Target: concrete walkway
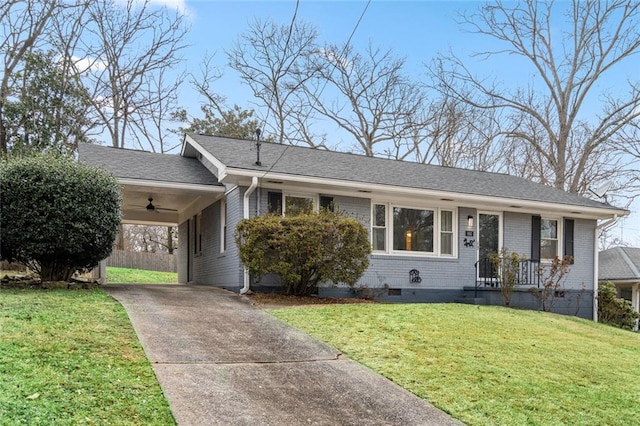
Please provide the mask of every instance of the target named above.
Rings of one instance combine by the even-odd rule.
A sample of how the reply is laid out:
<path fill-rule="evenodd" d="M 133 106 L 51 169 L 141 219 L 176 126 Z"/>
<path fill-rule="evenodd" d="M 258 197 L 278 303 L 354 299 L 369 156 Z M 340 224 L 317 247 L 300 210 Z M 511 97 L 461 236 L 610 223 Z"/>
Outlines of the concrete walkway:
<path fill-rule="evenodd" d="M 155 285 L 106 285 L 104 289 L 124 306 L 179 425 L 445 425 L 460 424 L 441 411 L 373 372 L 341 356 L 340 352 L 283 323 L 251 305 L 242 297 L 221 289 L 205 286 Z"/>

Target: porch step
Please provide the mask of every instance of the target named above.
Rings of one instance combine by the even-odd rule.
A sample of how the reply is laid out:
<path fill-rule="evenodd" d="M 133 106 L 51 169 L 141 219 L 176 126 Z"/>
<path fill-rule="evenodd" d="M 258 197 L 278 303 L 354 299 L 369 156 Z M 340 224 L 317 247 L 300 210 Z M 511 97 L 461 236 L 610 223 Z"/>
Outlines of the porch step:
<path fill-rule="evenodd" d="M 455 299 L 455 303 L 460 303 L 476 305 L 483 305 L 487 304 L 486 299 L 479 297 L 461 297 L 463 298 L 459 298 Z"/>

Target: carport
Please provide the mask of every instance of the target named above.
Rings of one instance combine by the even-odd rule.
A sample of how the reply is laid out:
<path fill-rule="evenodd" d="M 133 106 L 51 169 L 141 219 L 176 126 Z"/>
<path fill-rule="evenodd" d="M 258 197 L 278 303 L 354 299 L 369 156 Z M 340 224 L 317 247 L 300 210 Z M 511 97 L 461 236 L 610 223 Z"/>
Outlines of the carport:
<path fill-rule="evenodd" d="M 198 159 L 136 150 L 115 148 L 83 143 L 78 146 L 78 161 L 105 169 L 116 177 L 122 188 L 122 224 L 131 224 L 176 226 L 188 220 L 197 213 L 224 196 L 225 187 L 217 181 L 214 173 L 206 168 Z M 100 268 L 100 276 L 104 276 L 104 263 Z M 187 262 L 187 268 L 192 260 L 189 252 Z"/>

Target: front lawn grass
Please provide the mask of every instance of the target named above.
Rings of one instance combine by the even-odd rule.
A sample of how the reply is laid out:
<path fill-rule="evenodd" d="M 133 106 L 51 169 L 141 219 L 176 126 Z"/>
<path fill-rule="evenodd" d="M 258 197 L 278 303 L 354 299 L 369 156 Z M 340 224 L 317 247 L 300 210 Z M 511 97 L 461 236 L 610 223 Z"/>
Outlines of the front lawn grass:
<path fill-rule="evenodd" d="M 115 267 L 106 267 L 108 283 L 147 283 L 151 284 L 156 283 L 177 283 L 178 281 L 177 273 L 134 269 Z"/>
<path fill-rule="evenodd" d="M 366 304 L 362 305 L 337 305 L 270 311 L 275 316 L 286 321 L 337 348 L 350 358 L 367 366 L 462 421 L 472 425 L 623 425 L 640 424 L 640 334 L 580 319 L 539 312 L 494 307 L 451 304 Z"/>
<path fill-rule="evenodd" d="M 0 290 L 0 425 L 171 425 L 175 423 L 166 400 L 122 306 L 100 289 L 90 290 Z"/>

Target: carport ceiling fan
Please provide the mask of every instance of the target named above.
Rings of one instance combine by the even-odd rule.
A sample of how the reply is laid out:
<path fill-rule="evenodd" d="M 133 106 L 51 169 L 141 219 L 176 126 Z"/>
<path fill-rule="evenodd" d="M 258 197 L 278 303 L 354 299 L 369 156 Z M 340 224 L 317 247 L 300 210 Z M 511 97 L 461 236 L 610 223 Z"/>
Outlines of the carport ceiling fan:
<path fill-rule="evenodd" d="M 178 210 L 176 209 L 172 209 L 159 207 L 153 204 L 153 199 L 154 198 L 150 197 L 148 199 L 149 203 L 145 206 L 143 207 L 149 212 L 155 212 L 168 211 L 175 212 Z"/>

